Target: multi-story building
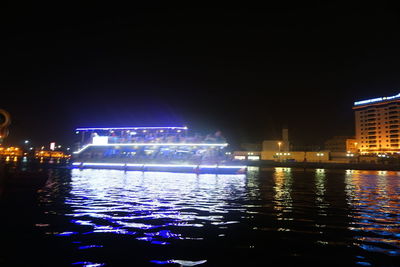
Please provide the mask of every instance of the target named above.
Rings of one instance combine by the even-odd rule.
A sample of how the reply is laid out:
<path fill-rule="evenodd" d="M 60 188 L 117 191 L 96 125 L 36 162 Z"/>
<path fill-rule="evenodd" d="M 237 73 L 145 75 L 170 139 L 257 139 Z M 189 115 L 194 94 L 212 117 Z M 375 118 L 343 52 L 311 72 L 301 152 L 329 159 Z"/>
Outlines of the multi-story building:
<path fill-rule="evenodd" d="M 382 154 L 384 153 L 391 154 L 400 152 L 399 142 L 400 126 L 400 94 L 394 95 L 396 96 L 383 97 L 360 101 L 354 103 L 356 138 L 357 147 L 361 154 Z"/>

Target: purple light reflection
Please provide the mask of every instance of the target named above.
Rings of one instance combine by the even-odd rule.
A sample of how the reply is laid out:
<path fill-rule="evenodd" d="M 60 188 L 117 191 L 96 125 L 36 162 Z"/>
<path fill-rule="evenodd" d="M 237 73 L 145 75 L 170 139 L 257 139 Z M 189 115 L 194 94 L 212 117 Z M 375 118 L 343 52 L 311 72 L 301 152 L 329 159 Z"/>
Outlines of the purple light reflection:
<path fill-rule="evenodd" d="M 188 231 L 183 229 L 188 227 L 199 228 L 206 226 L 217 228 L 221 225 L 233 223 L 225 217 L 230 209 L 235 209 L 226 202 L 245 193 L 246 175 L 216 175 L 212 174 L 198 175 L 189 173 L 137 172 L 127 172 L 116 170 L 108 170 L 86 169 L 82 170 L 74 169 L 72 173 L 71 184 L 71 191 L 65 202 L 73 210 L 65 216 L 73 217 L 70 221 L 75 227 L 83 227 L 79 235 L 83 238 L 87 235 L 100 235 L 107 234 L 131 236 L 139 242 L 148 242 L 154 245 L 168 245 L 186 240 L 203 240 L 196 231 Z M 81 245 L 78 249 L 85 250 L 95 245 Z M 101 244 L 94 246 L 101 249 Z"/>

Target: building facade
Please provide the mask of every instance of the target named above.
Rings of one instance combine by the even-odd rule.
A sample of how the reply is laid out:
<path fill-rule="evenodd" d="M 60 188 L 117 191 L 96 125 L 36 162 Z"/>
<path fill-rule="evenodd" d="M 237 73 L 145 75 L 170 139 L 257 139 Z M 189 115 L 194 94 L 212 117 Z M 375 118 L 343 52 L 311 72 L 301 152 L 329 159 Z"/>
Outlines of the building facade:
<path fill-rule="evenodd" d="M 328 162 L 330 159 L 330 152 L 328 151 L 292 151 L 288 152 L 270 151 L 262 151 L 261 154 L 261 159 L 264 160 L 282 162 Z"/>
<path fill-rule="evenodd" d="M 330 151 L 333 152 L 344 152 L 348 151 L 348 140 L 353 140 L 351 136 L 335 136 L 325 142 L 325 149 Z"/>
<path fill-rule="evenodd" d="M 355 102 L 353 108 L 355 115 L 355 125 L 357 149 L 362 154 L 392 154 L 400 152 L 399 142 L 400 126 L 400 93 L 394 96 L 382 97 Z"/>

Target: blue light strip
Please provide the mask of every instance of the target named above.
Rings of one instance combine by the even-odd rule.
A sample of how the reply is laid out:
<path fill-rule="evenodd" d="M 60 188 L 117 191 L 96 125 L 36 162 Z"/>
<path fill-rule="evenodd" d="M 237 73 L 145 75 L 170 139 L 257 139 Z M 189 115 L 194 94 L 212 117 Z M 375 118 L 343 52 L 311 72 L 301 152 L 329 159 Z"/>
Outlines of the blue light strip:
<path fill-rule="evenodd" d="M 400 98 L 400 93 L 398 94 L 393 96 L 385 97 L 373 98 L 373 99 L 358 101 L 354 102 L 354 106 L 363 105 L 378 102 L 391 100 L 395 99 Z"/>
<path fill-rule="evenodd" d="M 84 166 L 82 167 L 88 166 L 109 167 L 125 167 L 123 166 L 132 167 L 145 167 L 143 168 L 150 167 L 170 167 L 195 168 L 211 168 L 238 169 L 242 169 L 248 167 L 244 165 L 199 165 L 177 164 L 135 164 L 113 163 L 99 163 L 79 162 L 75 162 L 71 164 L 74 166 Z"/>
<path fill-rule="evenodd" d="M 193 146 L 214 147 L 225 147 L 229 145 L 226 143 L 115 143 L 113 144 L 89 144 L 81 148 L 81 149 L 72 153 L 76 154 L 80 153 L 89 147 L 94 146 L 130 146 L 134 147 L 135 146 Z"/>
<path fill-rule="evenodd" d="M 80 128 L 76 128 L 76 131 L 82 131 L 101 130 L 144 130 L 165 129 L 176 129 L 185 130 L 189 129 L 185 126 L 183 127 L 179 126 L 175 127 L 176 126 L 172 127 L 98 127 Z"/>

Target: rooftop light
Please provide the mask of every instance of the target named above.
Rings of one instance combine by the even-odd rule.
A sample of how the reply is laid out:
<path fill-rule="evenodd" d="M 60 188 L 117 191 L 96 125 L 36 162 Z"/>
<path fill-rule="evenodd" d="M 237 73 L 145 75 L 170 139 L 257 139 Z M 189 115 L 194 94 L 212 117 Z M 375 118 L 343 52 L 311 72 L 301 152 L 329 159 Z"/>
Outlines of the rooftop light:
<path fill-rule="evenodd" d="M 354 106 L 356 106 L 366 104 L 378 102 L 383 101 L 390 100 L 398 98 L 400 98 L 400 93 L 398 94 L 393 96 L 385 97 L 380 97 L 366 100 L 358 101 L 354 102 Z"/>

